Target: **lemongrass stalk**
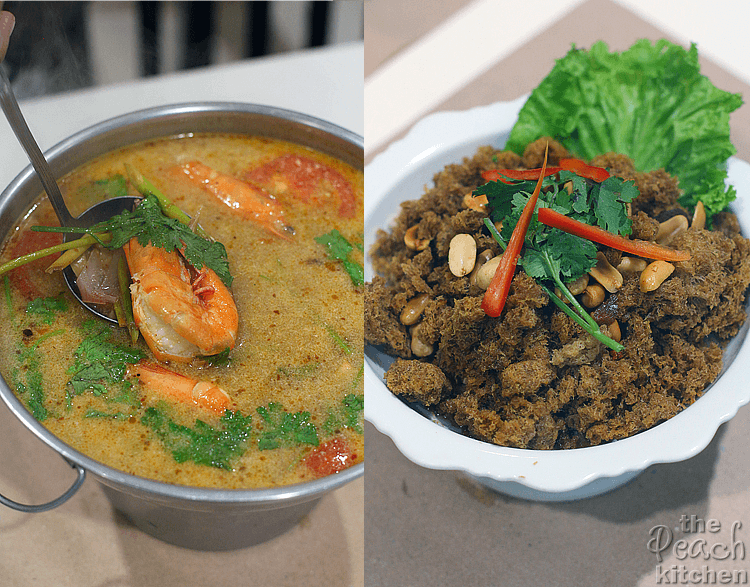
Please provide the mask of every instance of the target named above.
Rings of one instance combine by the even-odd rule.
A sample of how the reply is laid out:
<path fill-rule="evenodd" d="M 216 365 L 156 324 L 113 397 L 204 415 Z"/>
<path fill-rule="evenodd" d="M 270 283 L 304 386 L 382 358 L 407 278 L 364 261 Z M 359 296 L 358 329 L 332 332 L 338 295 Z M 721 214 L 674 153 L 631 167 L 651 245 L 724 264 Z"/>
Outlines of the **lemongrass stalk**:
<path fill-rule="evenodd" d="M 122 305 L 121 300 L 117 300 L 113 305 L 115 316 L 117 320 L 118 326 L 122 328 L 127 326 L 127 322 L 124 311 Z"/>
<path fill-rule="evenodd" d="M 45 270 L 47 273 L 51 273 L 57 270 L 62 270 L 78 259 L 82 255 L 92 246 L 93 243 L 65 251 L 60 257 L 59 257 Z"/>
<path fill-rule="evenodd" d="M 97 242 L 107 242 L 111 239 L 111 235 L 106 233 L 95 235 L 85 235 L 78 239 L 43 249 L 34 252 L 12 260 L 4 264 L 0 265 L 0 276 L 11 270 L 47 256 Z"/>
<path fill-rule="evenodd" d="M 154 186 L 154 184 L 133 167 L 126 163 L 125 166 L 130 182 L 134 185 L 138 192 L 145 196 L 151 195 L 157 198 L 162 211 L 167 217 L 175 219 L 186 225 L 190 225 L 191 221 L 190 217 Z M 209 239 L 210 237 L 200 225 L 195 225 L 194 232 L 203 238 Z"/>

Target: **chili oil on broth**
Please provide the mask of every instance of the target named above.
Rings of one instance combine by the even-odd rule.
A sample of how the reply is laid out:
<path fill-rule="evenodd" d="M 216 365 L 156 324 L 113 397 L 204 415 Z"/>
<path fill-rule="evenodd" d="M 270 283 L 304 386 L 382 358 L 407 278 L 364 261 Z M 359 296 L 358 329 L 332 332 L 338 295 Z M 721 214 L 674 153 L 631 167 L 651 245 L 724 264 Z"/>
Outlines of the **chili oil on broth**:
<path fill-rule="evenodd" d="M 296 145 L 262 138 L 231 135 L 197 135 L 142 143 L 99 157 L 67 175 L 59 182 L 71 211 L 77 215 L 95 203 L 85 186 L 96 180 L 125 174 L 125 162 L 136 168 L 226 247 L 234 280 L 232 288 L 240 319 L 236 344 L 229 366 L 167 365 L 172 370 L 195 378 L 212 380 L 231 396 L 231 409 L 253 417 L 253 424 L 261 420 L 255 409 L 275 401 L 288 412 L 308 411 L 319 432 L 327 418 L 347 393 L 363 394 L 363 382 L 358 373 L 363 361 L 363 298 L 360 288 L 354 288 L 348 275 L 327 257 L 323 247 L 313 239 L 336 228 L 350 240 L 363 238 L 363 174 L 337 160 Z M 112 403 L 89 392 L 73 397 L 72 408 L 66 407 L 65 388 L 74 350 L 84 337 L 80 325 L 92 316 L 70 297 L 60 274 L 42 274 L 52 257 L 37 263 L 34 276 L 44 298 L 64 293 L 69 307 L 50 325 L 34 324 L 32 336 L 24 336 L 26 297 L 14 288 L 0 315 L 14 327 L 0 329 L 3 348 L 13 350 L 0 355 L 0 371 L 11 386 L 21 346 L 37 345 L 49 416 L 42 422 L 49 430 L 81 452 L 112 467 L 147 478 L 186 485 L 229 488 L 277 486 L 315 478 L 302 462 L 311 445 L 260 451 L 251 444 L 231 471 L 187 462 L 178 463 L 151 430 L 139 421 L 145 407 L 166 404 L 135 385 L 144 406 L 137 417 L 121 420 L 82 417 L 89 410 L 112 411 Z M 178 164 L 196 159 L 218 171 L 242 178 L 244 170 L 290 152 L 319 161 L 337 171 L 351 183 L 357 202 L 353 218 L 341 218 L 337 213 L 339 202 L 335 190 L 317 189 L 315 202 L 302 202 L 290 195 L 279 195 L 286 223 L 295 230 L 289 242 L 240 217 L 174 170 Z M 7 261 L 15 241 L 32 225 L 57 223 L 46 198 L 35 203 L 5 244 L 2 257 Z M 216 426 L 219 417 L 202 409 L 169 403 L 166 410 L 177 423 L 192 426 L 197 418 Z M 364 457 L 362 432 L 346 429 L 340 431 L 358 462 Z M 124 329 L 114 328 L 113 340 L 122 345 L 129 344 Z M 332 332 L 341 336 L 349 351 L 333 339 Z M 137 346 L 151 355 L 141 339 Z"/>

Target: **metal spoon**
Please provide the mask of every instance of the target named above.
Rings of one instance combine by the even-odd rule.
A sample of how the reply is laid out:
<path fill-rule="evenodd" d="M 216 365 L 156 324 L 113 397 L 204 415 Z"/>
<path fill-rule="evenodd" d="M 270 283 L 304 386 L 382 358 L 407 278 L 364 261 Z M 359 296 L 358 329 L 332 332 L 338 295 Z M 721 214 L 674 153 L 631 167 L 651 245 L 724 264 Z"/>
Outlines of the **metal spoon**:
<path fill-rule="evenodd" d="M 48 164 L 29 129 L 21 112 L 4 69 L 0 66 L 0 106 L 17 138 L 27 154 L 46 192 L 61 225 L 65 227 L 87 228 L 121 213 L 125 209 L 132 210 L 137 197 L 129 196 L 109 199 L 94 205 L 78 217 L 73 217 L 68 210 L 54 176 Z M 65 280 L 71 292 L 85 308 L 101 318 L 116 324 L 117 320 L 102 313 L 82 300 L 73 271 L 69 267 L 64 270 Z M 13 15 L 5 11 L 0 14 L 0 62 L 4 57 L 5 51 L 14 22 Z M 71 240 L 76 234 L 65 234 L 65 241 Z"/>

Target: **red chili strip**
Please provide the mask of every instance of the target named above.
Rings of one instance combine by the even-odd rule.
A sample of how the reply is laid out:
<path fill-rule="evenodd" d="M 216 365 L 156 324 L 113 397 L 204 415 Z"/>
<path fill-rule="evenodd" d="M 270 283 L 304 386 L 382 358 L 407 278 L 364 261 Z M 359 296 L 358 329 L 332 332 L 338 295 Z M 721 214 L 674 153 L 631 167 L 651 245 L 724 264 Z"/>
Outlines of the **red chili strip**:
<path fill-rule="evenodd" d="M 559 161 L 561 169 L 575 173 L 580 176 L 601 183 L 610 177 L 609 172 L 603 168 L 590 165 L 579 159 L 571 158 L 564 158 Z"/>
<path fill-rule="evenodd" d="M 540 208 L 538 212 L 538 219 L 543 224 L 615 249 L 648 259 L 670 261 L 688 261 L 691 257 L 689 252 L 667 248 L 653 242 L 627 238 L 617 235 L 598 227 L 589 225 L 575 220 L 548 208 Z"/>
<path fill-rule="evenodd" d="M 499 181 L 509 184 L 513 182 L 507 180 L 509 179 L 516 181 L 535 180 L 539 178 L 540 169 L 501 169 L 497 170 L 488 170 L 480 173 L 485 181 Z M 559 172 L 563 168 L 559 167 L 550 167 L 546 169 L 543 177 L 549 176 Z"/>
<path fill-rule="evenodd" d="M 483 297 L 482 308 L 486 314 L 492 317 L 497 317 L 501 314 L 504 307 L 529 225 L 534 212 L 545 174 L 547 159 L 547 153 L 545 150 L 545 158 L 534 192 L 526 204 L 510 238 L 509 242 L 491 282 Z"/>

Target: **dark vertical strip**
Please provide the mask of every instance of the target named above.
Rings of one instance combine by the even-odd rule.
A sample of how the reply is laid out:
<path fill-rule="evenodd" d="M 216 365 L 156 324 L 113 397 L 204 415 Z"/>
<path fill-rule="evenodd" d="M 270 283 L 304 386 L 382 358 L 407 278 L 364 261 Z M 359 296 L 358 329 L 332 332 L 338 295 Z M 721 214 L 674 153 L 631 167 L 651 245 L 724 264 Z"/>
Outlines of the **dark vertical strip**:
<path fill-rule="evenodd" d="M 160 8 L 159 2 L 153 1 L 142 1 L 138 3 L 140 15 L 141 27 L 140 31 L 141 43 L 141 63 L 142 75 L 147 76 L 156 75 L 159 70 L 158 37 L 158 24 Z"/>
<path fill-rule="evenodd" d="M 245 57 L 256 57 L 268 54 L 269 42 L 269 2 L 265 1 L 254 1 L 246 3 L 247 7 L 246 17 L 247 21 L 246 31 L 249 31 L 249 37 L 246 37 L 245 44 Z"/>
<path fill-rule="evenodd" d="M 187 11 L 187 44 L 185 52 L 185 68 L 200 67 L 211 63 L 211 46 L 214 21 L 214 2 L 191 1 L 184 4 Z"/>
<path fill-rule="evenodd" d="M 324 45 L 326 41 L 328 24 L 328 18 L 330 2 L 324 1 L 312 1 L 309 46 L 314 47 Z"/>

